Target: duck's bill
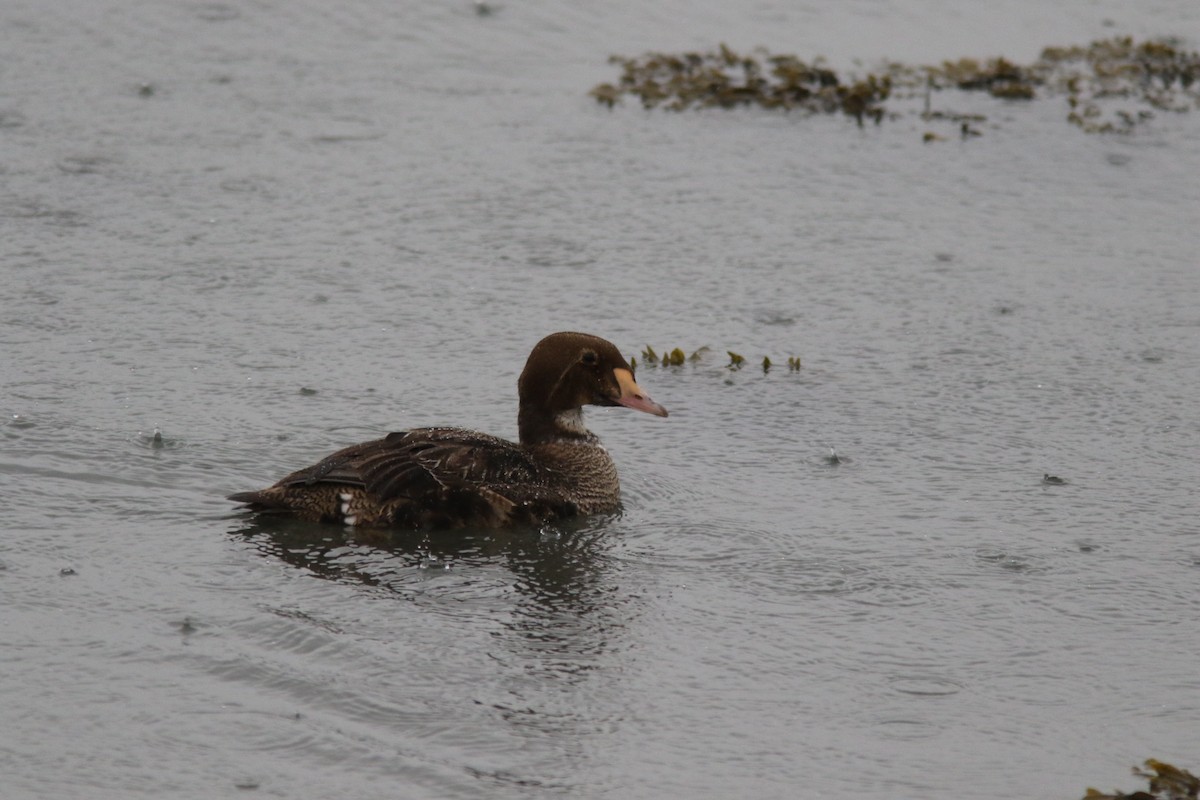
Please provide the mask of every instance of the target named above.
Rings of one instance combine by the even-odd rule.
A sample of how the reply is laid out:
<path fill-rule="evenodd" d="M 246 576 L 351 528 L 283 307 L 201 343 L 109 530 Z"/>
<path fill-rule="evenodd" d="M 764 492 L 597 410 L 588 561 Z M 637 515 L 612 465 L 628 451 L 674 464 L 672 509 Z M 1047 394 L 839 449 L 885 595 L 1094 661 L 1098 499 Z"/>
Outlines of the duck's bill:
<path fill-rule="evenodd" d="M 668 414 L 666 409 L 651 398 L 638 386 L 629 370 L 619 368 L 613 370 L 622 394 L 614 400 L 619 404 L 629 408 L 667 418 Z"/>

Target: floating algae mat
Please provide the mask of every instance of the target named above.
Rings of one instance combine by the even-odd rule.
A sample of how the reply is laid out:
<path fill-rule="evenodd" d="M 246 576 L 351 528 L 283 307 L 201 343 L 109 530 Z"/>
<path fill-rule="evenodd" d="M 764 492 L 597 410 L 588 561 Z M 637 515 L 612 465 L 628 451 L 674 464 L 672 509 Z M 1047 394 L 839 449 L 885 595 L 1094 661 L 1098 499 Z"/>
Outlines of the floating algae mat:
<path fill-rule="evenodd" d="M 1200 794 L 1200 779 L 1188 771 L 1154 759 L 1146 759 L 1143 770 L 1135 767 L 1132 774 L 1149 780 L 1149 791 L 1137 791 L 1130 793 L 1117 792 L 1110 794 L 1103 793 L 1095 789 L 1088 789 L 1083 800 L 1196 800 Z"/>
<path fill-rule="evenodd" d="M 985 60 L 962 59 L 931 67 L 889 63 L 864 76 L 841 76 L 819 59 L 807 63 L 796 56 L 757 50 L 742 56 L 723 44 L 714 52 L 650 53 L 638 58 L 613 57 L 609 60 L 621 68 L 619 82 L 599 84 L 589 94 L 611 108 L 627 95 L 638 98 L 644 107 L 681 111 L 693 108 L 732 108 L 746 106 L 811 113 L 842 113 L 854 117 L 860 126 L 867 120 L 878 124 L 891 115 L 885 104 L 889 99 L 925 96 L 923 118 L 947 120 L 960 125 L 964 136 L 975 133 L 966 124 L 981 117 L 933 111 L 930 105 L 934 91 L 981 91 L 1005 101 L 1028 102 L 1043 98 L 1065 98 L 1067 121 L 1090 133 L 1127 133 L 1159 112 L 1184 112 L 1200 107 L 1200 53 L 1184 50 L 1171 38 L 1136 42 L 1130 37 L 1117 37 L 1082 46 L 1046 48 L 1035 62 L 1024 66 L 999 57 Z"/>

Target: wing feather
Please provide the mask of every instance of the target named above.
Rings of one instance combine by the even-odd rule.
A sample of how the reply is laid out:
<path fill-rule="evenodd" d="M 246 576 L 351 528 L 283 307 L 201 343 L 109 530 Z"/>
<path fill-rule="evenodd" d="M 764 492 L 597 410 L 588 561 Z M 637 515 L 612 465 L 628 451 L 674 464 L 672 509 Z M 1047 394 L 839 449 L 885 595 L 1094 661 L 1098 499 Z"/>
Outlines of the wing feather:
<path fill-rule="evenodd" d="M 280 481 L 279 486 L 311 486 L 320 482 L 362 487 L 380 504 L 400 500 L 418 500 L 431 494 L 485 490 L 505 495 L 504 487 L 517 485 L 528 488 L 544 484 L 545 477 L 534 460 L 518 445 L 490 435 L 455 428 L 426 428 L 392 433 L 385 438 L 346 448 L 329 456 L 314 466 L 293 473 Z"/>

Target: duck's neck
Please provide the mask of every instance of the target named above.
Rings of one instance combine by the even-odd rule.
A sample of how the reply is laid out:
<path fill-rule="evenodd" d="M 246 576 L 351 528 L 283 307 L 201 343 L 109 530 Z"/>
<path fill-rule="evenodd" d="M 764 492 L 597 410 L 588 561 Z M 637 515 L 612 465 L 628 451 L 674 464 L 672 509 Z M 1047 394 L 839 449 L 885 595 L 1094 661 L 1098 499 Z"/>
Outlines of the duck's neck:
<path fill-rule="evenodd" d="M 594 443 L 598 441 L 597 437 L 588 430 L 584 424 L 581 407 L 553 413 L 544 409 L 522 406 L 519 412 L 518 423 L 520 443 L 527 446 L 555 442 Z"/>

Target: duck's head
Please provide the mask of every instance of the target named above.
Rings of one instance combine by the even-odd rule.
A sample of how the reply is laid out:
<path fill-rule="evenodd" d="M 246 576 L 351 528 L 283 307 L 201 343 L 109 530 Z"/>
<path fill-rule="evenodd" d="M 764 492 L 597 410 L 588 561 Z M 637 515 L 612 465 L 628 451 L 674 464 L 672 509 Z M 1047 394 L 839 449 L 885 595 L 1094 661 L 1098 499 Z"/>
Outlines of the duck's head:
<path fill-rule="evenodd" d="M 652 399 L 635 381 L 631 367 L 612 343 L 594 335 L 572 332 L 560 332 L 545 337 L 533 349 L 518 381 L 521 439 L 554 433 L 569 434 L 576 429 L 585 434 L 578 412 L 583 405 L 622 406 L 664 417 L 668 415 L 667 410 Z"/>

